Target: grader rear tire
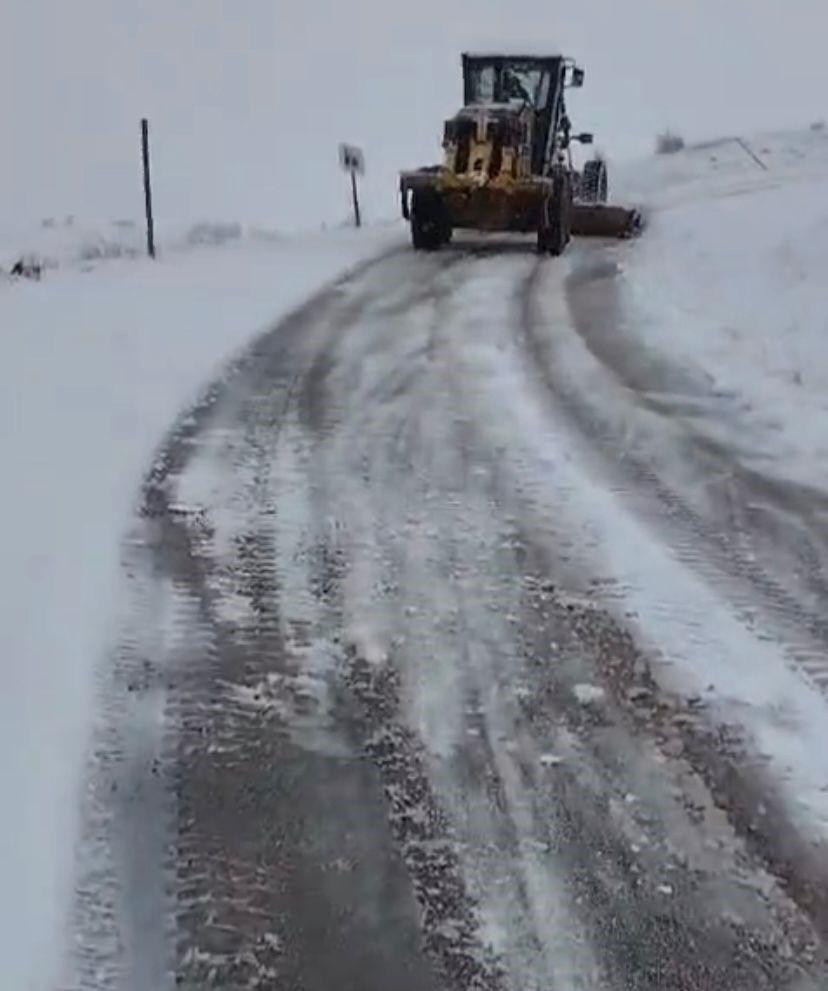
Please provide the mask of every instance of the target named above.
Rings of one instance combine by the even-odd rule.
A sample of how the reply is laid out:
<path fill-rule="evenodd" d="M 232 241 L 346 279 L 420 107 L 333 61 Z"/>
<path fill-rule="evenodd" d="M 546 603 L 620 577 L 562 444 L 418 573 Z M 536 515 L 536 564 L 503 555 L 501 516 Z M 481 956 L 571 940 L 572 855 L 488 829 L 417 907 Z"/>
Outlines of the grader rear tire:
<path fill-rule="evenodd" d="M 411 230 L 412 244 L 415 250 L 434 251 L 450 241 L 452 236 L 452 229 L 445 215 L 445 210 L 439 195 L 428 191 L 421 190 L 414 193 L 411 208 Z"/>
<path fill-rule="evenodd" d="M 552 192 L 545 200 L 541 209 L 541 216 L 537 234 L 537 249 L 539 254 L 547 254 L 557 257 L 563 254 L 571 238 L 571 220 L 572 188 L 568 176 L 560 176 L 556 181 Z"/>

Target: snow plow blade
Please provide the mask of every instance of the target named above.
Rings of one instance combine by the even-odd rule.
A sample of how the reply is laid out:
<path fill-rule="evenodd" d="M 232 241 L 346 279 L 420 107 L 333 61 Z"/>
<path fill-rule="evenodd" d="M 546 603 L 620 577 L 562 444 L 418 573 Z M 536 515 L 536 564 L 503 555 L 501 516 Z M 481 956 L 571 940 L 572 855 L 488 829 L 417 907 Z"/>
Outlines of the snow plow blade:
<path fill-rule="evenodd" d="M 576 236 L 612 238 L 619 239 L 632 237 L 641 232 L 643 224 L 642 215 L 638 209 L 602 204 L 580 203 L 576 201 L 573 205 L 571 217 L 572 234 Z"/>

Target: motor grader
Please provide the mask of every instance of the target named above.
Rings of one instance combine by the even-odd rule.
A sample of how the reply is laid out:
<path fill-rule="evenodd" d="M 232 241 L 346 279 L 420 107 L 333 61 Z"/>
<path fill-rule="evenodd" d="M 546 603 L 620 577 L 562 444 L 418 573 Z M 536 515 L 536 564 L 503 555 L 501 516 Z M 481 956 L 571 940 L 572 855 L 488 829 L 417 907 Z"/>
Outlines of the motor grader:
<path fill-rule="evenodd" d="M 628 238 L 641 227 L 639 211 L 607 205 L 608 179 L 606 164 L 599 158 L 590 159 L 579 172 L 573 165 L 572 144 L 593 144 L 591 133 L 574 133 L 565 106 L 566 89 L 583 85 L 585 72 L 570 59 L 559 56 L 463 54 L 464 107 L 444 125 L 444 164 L 401 173 L 400 188 L 403 217 L 410 222 L 413 247 L 419 250 L 435 250 L 449 242 L 455 229 L 536 233 L 539 253 L 561 255 L 573 235 Z"/>

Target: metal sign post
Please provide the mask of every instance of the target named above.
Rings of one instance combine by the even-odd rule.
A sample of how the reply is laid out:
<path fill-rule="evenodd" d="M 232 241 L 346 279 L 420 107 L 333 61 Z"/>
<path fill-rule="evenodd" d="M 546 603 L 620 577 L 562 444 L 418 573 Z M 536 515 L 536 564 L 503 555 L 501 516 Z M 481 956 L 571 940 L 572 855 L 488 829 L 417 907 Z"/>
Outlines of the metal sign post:
<path fill-rule="evenodd" d="M 351 180 L 355 226 L 361 228 L 361 214 L 358 191 L 357 175 L 364 175 L 365 170 L 364 155 L 360 148 L 346 144 L 341 144 L 339 149 L 340 163 L 344 171 L 350 174 Z"/>
<path fill-rule="evenodd" d="M 353 205 L 355 221 L 355 226 L 360 229 L 361 225 L 361 218 L 356 175 L 356 171 L 351 172 L 352 191 Z"/>

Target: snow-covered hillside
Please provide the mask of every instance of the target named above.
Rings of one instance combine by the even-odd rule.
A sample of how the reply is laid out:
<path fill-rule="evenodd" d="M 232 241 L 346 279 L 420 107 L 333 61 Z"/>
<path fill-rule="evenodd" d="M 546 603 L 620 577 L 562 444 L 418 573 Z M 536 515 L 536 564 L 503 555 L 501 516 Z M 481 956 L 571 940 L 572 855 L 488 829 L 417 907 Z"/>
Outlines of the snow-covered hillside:
<path fill-rule="evenodd" d="M 818 121 L 807 131 L 777 131 L 748 136 L 732 136 L 689 145 L 678 153 L 651 156 L 647 159 L 621 164 L 616 172 L 616 192 L 621 196 L 630 197 L 656 207 L 667 207 L 714 194 L 725 195 L 823 176 L 828 168 L 828 125 Z"/>

